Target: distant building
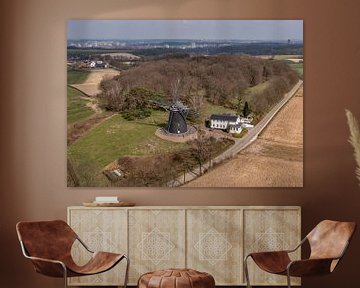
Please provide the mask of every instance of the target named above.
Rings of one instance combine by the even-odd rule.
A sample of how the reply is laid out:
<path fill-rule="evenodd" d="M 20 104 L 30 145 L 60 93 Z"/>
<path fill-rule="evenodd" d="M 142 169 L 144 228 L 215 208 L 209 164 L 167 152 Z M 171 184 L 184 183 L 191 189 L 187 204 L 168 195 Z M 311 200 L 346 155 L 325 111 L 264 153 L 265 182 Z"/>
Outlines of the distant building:
<path fill-rule="evenodd" d="M 235 125 L 229 125 L 228 130 L 229 133 L 233 133 L 237 134 L 241 133 L 242 129 L 242 125 L 237 124 Z"/>
<path fill-rule="evenodd" d="M 89 67 L 92 68 L 108 68 L 109 66 L 106 62 L 100 61 L 92 61 L 89 63 Z"/>
<path fill-rule="evenodd" d="M 210 128 L 215 129 L 223 130 L 228 132 L 229 133 L 233 133 L 237 134 L 241 133 L 242 129 L 245 128 L 249 129 L 254 127 L 255 126 L 250 123 L 254 120 L 253 119 L 252 117 L 242 117 L 234 115 L 228 114 L 212 114 L 210 117 Z"/>

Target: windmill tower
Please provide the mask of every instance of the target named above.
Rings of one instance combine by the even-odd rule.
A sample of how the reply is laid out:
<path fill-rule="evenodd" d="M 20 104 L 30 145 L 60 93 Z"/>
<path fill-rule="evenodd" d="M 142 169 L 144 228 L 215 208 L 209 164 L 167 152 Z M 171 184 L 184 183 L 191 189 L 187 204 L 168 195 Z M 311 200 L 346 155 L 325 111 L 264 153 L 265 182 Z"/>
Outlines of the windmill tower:
<path fill-rule="evenodd" d="M 186 121 L 186 115 L 188 108 L 181 103 L 180 101 L 175 101 L 169 108 L 169 117 L 167 127 L 166 129 L 168 133 L 175 134 L 180 134 L 185 133 L 189 130 L 188 129 Z"/>
<path fill-rule="evenodd" d="M 172 83 L 171 87 L 173 99 L 173 103 L 169 108 L 169 115 L 167 127 L 166 129 L 168 133 L 175 134 L 181 134 L 185 133 L 189 130 L 188 129 L 186 121 L 186 116 L 188 108 L 179 101 L 180 76 Z"/>

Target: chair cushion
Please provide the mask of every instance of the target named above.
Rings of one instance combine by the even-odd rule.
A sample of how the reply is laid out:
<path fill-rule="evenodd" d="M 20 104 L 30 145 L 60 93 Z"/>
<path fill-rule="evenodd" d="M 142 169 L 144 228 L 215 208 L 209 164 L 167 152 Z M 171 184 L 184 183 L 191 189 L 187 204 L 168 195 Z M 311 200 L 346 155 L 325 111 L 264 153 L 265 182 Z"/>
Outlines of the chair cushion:
<path fill-rule="evenodd" d="M 212 275 L 204 272 L 200 272 L 195 270 L 189 269 L 167 269 L 165 270 L 156 271 L 143 274 L 139 279 L 138 284 L 138 288 L 185 288 L 189 287 L 194 288 L 211 288 L 215 287 L 215 281 Z"/>

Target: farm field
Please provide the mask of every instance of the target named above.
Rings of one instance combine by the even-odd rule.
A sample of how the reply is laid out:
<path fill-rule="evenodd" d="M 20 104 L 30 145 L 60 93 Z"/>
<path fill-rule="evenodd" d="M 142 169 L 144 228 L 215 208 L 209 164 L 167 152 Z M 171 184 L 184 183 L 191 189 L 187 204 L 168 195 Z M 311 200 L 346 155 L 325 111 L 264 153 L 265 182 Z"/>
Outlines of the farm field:
<path fill-rule="evenodd" d="M 232 159 L 216 167 L 204 175 L 185 185 L 187 187 L 202 187 L 206 186 L 213 187 L 303 187 L 303 181 L 303 89 L 301 88 L 297 93 L 281 111 L 277 115 L 253 144 L 248 147 Z"/>
<path fill-rule="evenodd" d="M 73 88 L 68 86 L 67 89 L 67 124 L 73 124 L 79 121 L 81 121 L 93 115 L 95 111 L 86 105 L 90 102 L 83 98 L 87 96 L 83 94 L 83 93 Z M 89 71 L 80 71 L 68 69 L 67 72 L 67 84 L 80 84 L 84 82 L 89 77 L 90 73 Z"/>
<path fill-rule="evenodd" d="M 81 70 L 76 70 L 68 69 L 67 72 L 67 83 L 68 85 L 73 84 L 80 84 L 84 82 L 88 77 L 90 73 L 90 71 Z"/>
<path fill-rule="evenodd" d="M 303 55 L 296 55 L 285 54 L 281 55 L 262 55 L 256 56 L 263 59 L 270 59 L 272 58 L 276 60 L 280 60 L 293 59 L 298 59 L 303 58 Z"/>
<path fill-rule="evenodd" d="M 280 60 L 295 59 L 302 59 L 303 57 L 303 55 L 275 55 L 274 58 L 276 60 Z"/>
<path fill-rule="evenodd" d="M 93 109 L 89 108 L 87 105 L 88 101 L 81 98 L 81 97 L 85 97 L 85 95 L 79 91 L 73 88 L 69 87 L 67 87 L 67 125 L 72 124 L 76 122 L 81 121 L 93 115 L 94 113 Z"/>
<path fill-rule="evenodd" d="M 72 84 L 70 85 L 73 87 L 79 90 L 88 96 L 94 96 L 101 92 L 99 88 L 99 83 L 100 85 L 101 80 L 107 77 L 111 78 L 117 75 L 119 75 L 119 71 L 118 71 L 114 69 L 97 69 L 99 70 L 95 70 L 89 71 L 89 72 L 88 76 L 84 79 L 84 81 Z"/>

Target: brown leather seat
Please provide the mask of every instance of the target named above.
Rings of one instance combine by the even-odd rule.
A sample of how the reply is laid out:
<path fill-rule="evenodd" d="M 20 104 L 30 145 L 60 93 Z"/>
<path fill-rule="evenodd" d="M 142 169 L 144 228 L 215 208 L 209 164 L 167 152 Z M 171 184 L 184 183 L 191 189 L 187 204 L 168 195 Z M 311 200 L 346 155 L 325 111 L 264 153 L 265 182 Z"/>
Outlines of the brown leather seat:
<path fill-rule="evenodd" d="M 53 221 L 27 222 L 19 222 L 16 226 L 18 236 L 24 256 L 30 259 L 36 271 L 37 272 L 50 277 L 60 277 L 65 279 L 65 287 L 67 287 L 67 277 L 84 276 L 96 274 L 104 272 L 112 268 L 123 259 L 129 260 L 126 255 L 107 252 L 92 252 L 80 239 L 67 223 L 61 220 Z M 71 255 L 71 249 L 73 244 L 77 239 L 92 255 L 89 261 L 83 266 L 78 266 L 74 261 Z M 128 270 L 127 267 L 124 286 L 126 287 Z"/>
<path fill-rule="evenodd" d="M 211 274 L 190 269 L 167 269 L 146 273 L 141 276 L 138 281 L 138 288 L 202 288 L 215 288 L 215 281 Z"/>
<path fill-rule="evenodd" d="M 263 270 L 270 273 L 282 275 L 287 275 L 288 283 L 288 287 L 291 287 L 290 276 L 301 277 L 328 274 L 333 272 L 338 263 L 343 256 L 346 250 L 357 225 L 353 222 L 341 222 L 328 220 L 324 220 L 317 225 L 301 242 L 294 250 L 251 253 L 245 257 L 244 264 L 245 275 L 248 287 L 250 287 L 247 264 L 247 260 L 250 256 L 258 266 Z M 308 240 L 311 249 L 311 253 L 309 259 L 305 259 L 293 261 L 289 258 L 289 253 L 293 252 L 299 248 L 299 247 Z"/>

